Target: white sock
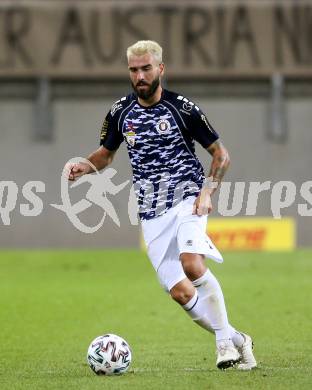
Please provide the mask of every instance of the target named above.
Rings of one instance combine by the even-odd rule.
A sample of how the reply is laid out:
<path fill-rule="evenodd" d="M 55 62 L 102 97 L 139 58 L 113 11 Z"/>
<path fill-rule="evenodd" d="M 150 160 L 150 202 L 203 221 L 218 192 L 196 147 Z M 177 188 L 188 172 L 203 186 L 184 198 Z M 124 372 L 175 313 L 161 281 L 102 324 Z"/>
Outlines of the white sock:
<path fill-rule="evenodd" d="M 196 290 L 194 295 L 188 303 L 182 306 L 184 309 L 197 324 L 215 335 L 215 331 L 212 328 L 208 318 L 206 314 L 203 315 L 203 310 L 200 303 L 198 295 L 197 290 Z M 233 343 L 236 347 L 241 347 L 244 342 L 244 338 L 241 333 L 236 330 L 229 324 L 230 335 L 231 333 L 231 339 Z"/>
<path fill-rule="evenodd" d="M 203 276 L 193 282 L 193 284 L 196 288 L 198 296 L 199 305 L 198 306 L 201 316 L 195 321 L 200 324 L 198 320 L 204 319 L 209 322 L 210 328 L 215 333 L 217 345 L 221 342 L 232 345 L 232 330 L 229 324 L 223 295 L 220 285 L 214 275 L 208 269 Z"/>
<path fill-rule="evenodd" d="M 214 331 L 212 328 L 208 318 L 206 314 L 205 310 L 203 310 L 202 303 L 199 298 L 197 291 L 198 290 L 195 290 L 195 294 L 187 304 L 183 305 L 184 310 L 188 313 L 193 320 L 200 326 L 212 333 L 214 333 Z"/>
<path fill-rule="evenodd" d="M 224 300 L 221 288 L 217 280 L 211 272 L 209 270 L 200 278 L 194 281 L 193 284 L 197 287 L 194 295 L 188 303 L 182 306 L 184 309 L 197 324 L 212 333 L 216 335 L 217 340 L 217 344 L 222 341 L 227 340 L 230 338 L 236 347 L 241 347 L 244 342 L 244 338 L 240 332 L 239 332 L 228 323 L 228 328 L 230 336 L 229 338 L 227 331 L 223 332 L 222 329 L 220 333 L 217 329 L 214 329 L 211 321 L 211 317 L 208 313 L 211 309 L 207 302 L 206 298 L 208 294 L 203 284 L 208 279 L 210 283 L 214 286 L 218 293 L 219 299 L 223 304 L 225 311 L 225 317 L 227 321 L 227 316 L 225 307 Z M 217 332 L 219 337 L 217 339 Z"/>

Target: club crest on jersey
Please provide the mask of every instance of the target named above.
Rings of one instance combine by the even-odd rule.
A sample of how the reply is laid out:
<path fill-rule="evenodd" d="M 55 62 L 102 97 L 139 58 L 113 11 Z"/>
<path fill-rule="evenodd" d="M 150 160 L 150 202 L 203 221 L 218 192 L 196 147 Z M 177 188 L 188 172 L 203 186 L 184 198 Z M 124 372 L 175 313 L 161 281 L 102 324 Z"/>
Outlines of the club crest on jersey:
<path fill-rule="evenodd" d="M 126 141 L 130 146 L 134 146 L 135 144 L 135 139 L 136 133 L 133 131 L 129 131 L 125 133 Z"/>
<path fill-rule="evenodd" d="M 169 121 L 165 119 L 162 119 L 158 121 L 156 125 L 156 130 L 157 128 L 158 133 L 163 134 L 165 134 L 169 132 L 171 128 L 170 122 Z"/>

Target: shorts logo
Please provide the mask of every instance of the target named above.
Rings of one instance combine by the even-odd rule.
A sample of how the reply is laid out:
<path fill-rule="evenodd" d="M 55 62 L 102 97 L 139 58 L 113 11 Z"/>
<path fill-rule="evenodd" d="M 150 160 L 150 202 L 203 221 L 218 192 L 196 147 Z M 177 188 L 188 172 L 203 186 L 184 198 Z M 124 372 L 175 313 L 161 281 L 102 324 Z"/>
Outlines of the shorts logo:
<path fill-rule="evenodd" d="M 204 241 L 206 242 L 211 250 L 213 250 L 214 249 L 212 245 L 210 244 L 208 240 Z"/>
<path fill-rule="evenodd" d="M 170 123 L 169 121 L 165 119 L 162 119 L 158 121 L 156 125 L 156 130 L 157 128 L 158 133 L 162 134 L 166 134 L 170 131 L 171 127 Z"/>
<path fill-rule="evenodd" d="M 136 135 L 134 131 L 129 131 L 125 133 L 126 141 L 129 145 L 133 147 L 135 144 L 135 137 Z"/>
<path fill-rule="evenodd" d="M 193 240 L 187 240 L 186 242 L 186 246 L 192 246 L 193 244 Z"/>

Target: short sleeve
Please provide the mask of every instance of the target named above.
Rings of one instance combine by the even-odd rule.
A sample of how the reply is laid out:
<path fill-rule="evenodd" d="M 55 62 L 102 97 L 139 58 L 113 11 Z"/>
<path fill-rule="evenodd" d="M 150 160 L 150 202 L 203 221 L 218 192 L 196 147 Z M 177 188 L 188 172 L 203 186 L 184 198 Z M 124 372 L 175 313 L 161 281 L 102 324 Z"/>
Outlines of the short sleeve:
<path fill-rule="evenodd" d="M 117 150 L 122 142 L 123 142 L 123 138 L 122 134 L 118 129 L 118 124 L 116 118 L 111 115 L 110 111 L 106 116 L 102 126 L 100 138 L 100 145 L 105 147 L 106 148 L 111 151 Z"/>
<path fill-rule="evenodd" d="M 205 114 L 196 106 L 192 110 L 186 121 L 187 123 L 187 130 L 190 132 L 191 136 L 205 148 L 209 147 L 212 143 L 216 141 L 219 137 L 218 133 L 217 133 L 209 122 Z"/>

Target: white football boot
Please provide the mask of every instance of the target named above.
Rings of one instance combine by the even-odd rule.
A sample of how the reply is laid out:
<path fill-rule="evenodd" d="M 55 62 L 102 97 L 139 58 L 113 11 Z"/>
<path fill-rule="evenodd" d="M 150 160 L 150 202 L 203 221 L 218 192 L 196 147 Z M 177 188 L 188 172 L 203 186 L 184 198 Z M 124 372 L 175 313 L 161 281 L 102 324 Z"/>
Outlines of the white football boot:
<path fill-rule="evenodd" d="M 239 370 L 250 370 L 257 367 L 257 363 L 255 358 L 253 354 L 253 342 L 250 336 L 246 334 L 242 333 L 241 333 L 245 340 L 243 344 L 239 349 L 237 346 L 237 349 L 240 354 L 240 364 L 238 364 L 236 368 Z"/>
<path fill-rule="evenodd" d="M 216 364 L 218 368 L 224 370 L 233 366 L 240 361 L 241 356 L 237 349 L 236 349 L 232 343 L 230 343 L 222 342 L 217 348 L 217 359 Z"/>

